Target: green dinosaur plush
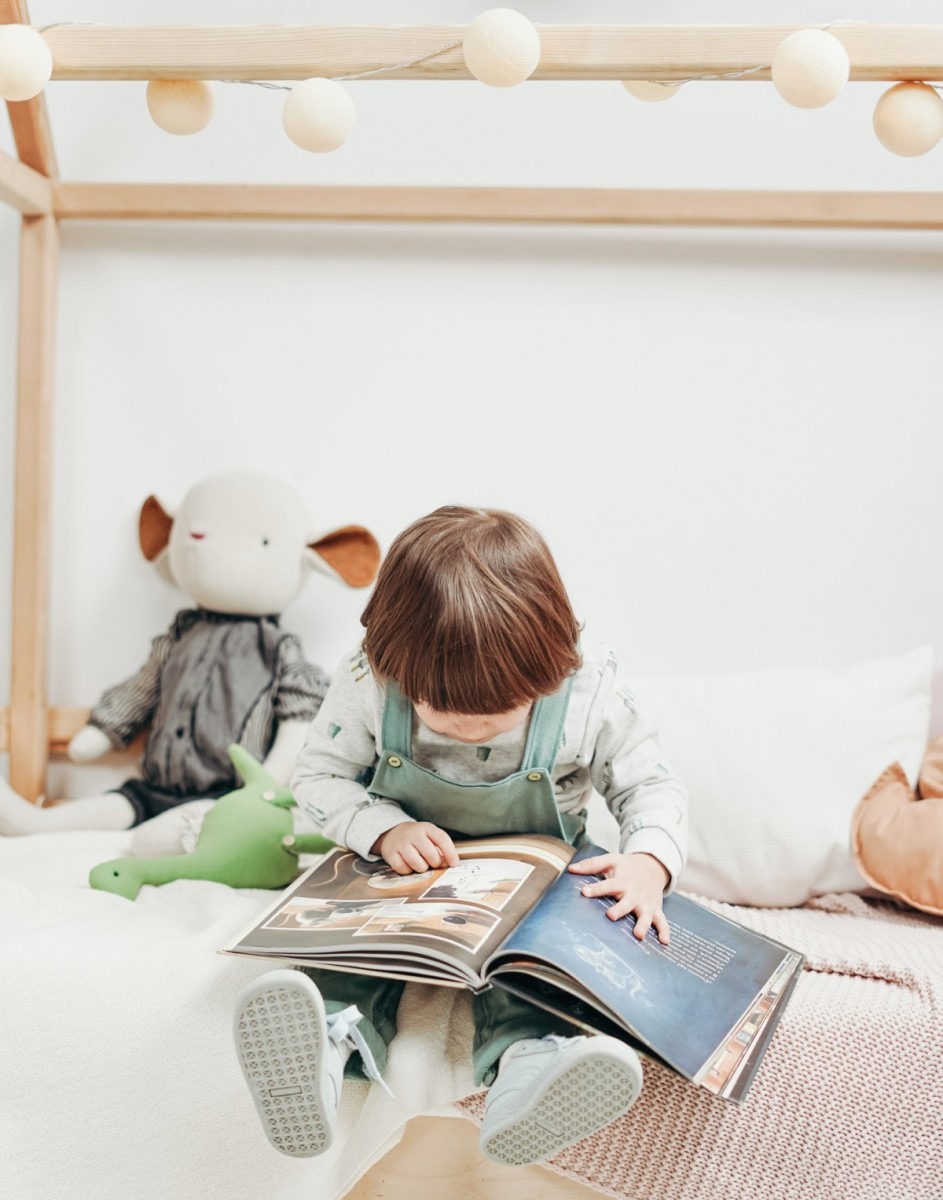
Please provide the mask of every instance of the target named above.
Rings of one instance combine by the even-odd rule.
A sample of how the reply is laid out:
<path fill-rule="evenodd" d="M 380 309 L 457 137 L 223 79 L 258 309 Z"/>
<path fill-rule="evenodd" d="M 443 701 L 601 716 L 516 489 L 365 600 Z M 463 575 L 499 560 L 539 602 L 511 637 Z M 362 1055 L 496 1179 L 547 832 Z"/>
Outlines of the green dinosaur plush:
<path fill-rule="evenodd" d="M 297 876 L 299 854 L 327 852 L 334 844 L 319 835 L 294 835 L 290 810 L 296 803 L 287 788 L 279 787 L 258 761 L 237 745 L 230 745 L 227 751 L 245 786 L 218 798 L 204 819 L 196 845 L 191 853 L 166 857 L 117 859 L 95 866 L 88 877 L 91 887 L 134 899 L 143 884 L 159 885 L 183 878 L 215 881 L 237 888 L 282 888 Z"/>

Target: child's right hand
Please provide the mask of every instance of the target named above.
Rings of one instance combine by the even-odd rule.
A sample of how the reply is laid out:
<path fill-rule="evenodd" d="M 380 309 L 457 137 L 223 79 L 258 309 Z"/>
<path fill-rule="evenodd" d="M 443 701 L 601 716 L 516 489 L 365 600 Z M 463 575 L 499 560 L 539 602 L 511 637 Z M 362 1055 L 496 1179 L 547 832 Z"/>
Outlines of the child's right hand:
<path fill-rule="evenodd" d="M 380 855 L 395 872 L 403 875 L 449 866 L 457 866 L 460 860 L 450 837 L 445 831 L 429 822 L 408 821 L 398 824 L 390 829 L 379 838 L 372 848 L 372 852 Z"/>

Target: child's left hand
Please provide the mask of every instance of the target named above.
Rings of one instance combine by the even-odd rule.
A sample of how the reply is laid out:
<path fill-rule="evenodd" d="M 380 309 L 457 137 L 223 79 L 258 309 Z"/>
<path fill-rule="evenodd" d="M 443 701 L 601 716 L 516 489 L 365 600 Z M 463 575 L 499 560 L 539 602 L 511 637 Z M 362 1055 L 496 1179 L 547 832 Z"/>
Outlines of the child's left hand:
<path fill-rule="evenodd" d="M 613 896 L 618 900 L 607 911 L 607 916 L 614 921 L 632 912 L 636 917 L 634 935 L 641 941 L 650 927 L 654 928 L 661 943 L 669 944 L 669 927 L 662 910 L 663 892 L 670 880 L 670 874 L 658 859 L 647 852 L 612 853 L 594 857 L 570 864 L 569 871 L 579 874 L 602 874 L 608 876 L 603 881 L 588 884 L 582 888 L 582 894 L 590 897 Z"/>

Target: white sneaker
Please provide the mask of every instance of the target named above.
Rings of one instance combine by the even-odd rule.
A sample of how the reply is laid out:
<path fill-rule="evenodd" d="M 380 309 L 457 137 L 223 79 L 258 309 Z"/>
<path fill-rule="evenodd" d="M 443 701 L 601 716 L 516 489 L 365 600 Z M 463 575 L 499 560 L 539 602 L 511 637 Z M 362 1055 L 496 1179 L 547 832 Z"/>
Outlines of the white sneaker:
<path fill-rule="evenodd" d="M 330 1038 L 323 999 L 315 983 L 300 971 L 282 968 L 259 977 L 241 993 L 234 1013 L 233 1030 L 240 1064 L 268 1140 L 280 1153 L 301 1158 L 319 1155 L 331 1146 L 336 1130 L 336 1112 L 340 1095 L 344 1065 L 349 1050 L 339 1048 Z"/>
<path fill-rule="evenodd" d="M 642 1088 L 642 1069 L 638 1056 L 627 1044 L 608 1036 L 579 1036 L 568 1038 L 551 1035 L 541 1039 L 524 1039 L 512 1045 L 502 1057 L 498 1075 L 486 1098 L 484 1119 L 480 1131 L 480 1148 L 491 1159 L 511 1166 L 539 1162 L 600 1129 L 624 1113 L 634 1104 Z"/>

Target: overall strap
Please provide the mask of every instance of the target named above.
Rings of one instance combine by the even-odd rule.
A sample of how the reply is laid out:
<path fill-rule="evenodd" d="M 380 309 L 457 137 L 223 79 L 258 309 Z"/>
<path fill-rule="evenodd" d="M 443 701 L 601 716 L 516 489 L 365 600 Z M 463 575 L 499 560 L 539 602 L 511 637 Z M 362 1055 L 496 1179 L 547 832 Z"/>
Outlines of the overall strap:
<path fill-rule="evenodd" d="M 403 696 L 398 686 L 392 679 L 385 684 L 385 698 L 381 734 L 381 748 L 384 753 L 395 753 L 407 758 L 411 758 L 412 723 L 413 707 Z"/>
<path fill-rule="evenodd" d="M 521 770 L 528 771 L 542 768 L 550 772 L 554 765 L 561 743 L 574 676 L 570 675 L 558 691 L 548 696 L 540 697 L 536 702 L 530 725 Z"/>
<path fill-rule="evenodd" d="M 574 676 L 570 675 L 558 692 L 538 698 L 530 722 L 521 769 L 526 771 L 542 768 L 551 771 L 555 762 L 562 738 Z M 407 758 L 411 757 L 413 707 L 403 696 L 397 684 L 391 680 L 386 683 L 381 735 L 381 748 L 384 753 L 395 753 Z"/>

